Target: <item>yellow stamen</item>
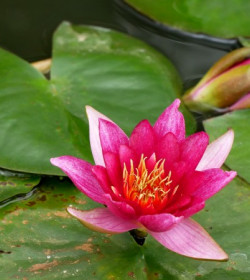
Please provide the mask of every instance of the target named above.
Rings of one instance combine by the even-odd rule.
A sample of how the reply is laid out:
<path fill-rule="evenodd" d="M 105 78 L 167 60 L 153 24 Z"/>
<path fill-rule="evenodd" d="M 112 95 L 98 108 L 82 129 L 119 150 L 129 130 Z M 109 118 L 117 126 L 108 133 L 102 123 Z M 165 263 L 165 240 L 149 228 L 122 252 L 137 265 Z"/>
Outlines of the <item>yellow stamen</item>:
<path fill-rule="evenodd" d="M 180 185 L 173 187 L 171 177 L 172 175 L 170 170 L 167 175 L 164 168 L 165 164 L 165 160 L 160 160 L 155 163 L 153 170 L 149 172 L 147 168 L 146 162 L 146 158 L 142 155 L 139 163 L 137 169 L 134 166 L 133 160 L 130 160 L 130 169 L 129 172 L 125 164 L 123 170 L 123 188 L 124 194 L 126 198 L 133 201 L 137 203 L 142 207 L 151 207 L 161 203 L 164 199 L 164 203 L 175 195 Z M 166 197 L 170 194 L 169 198 Z"/>

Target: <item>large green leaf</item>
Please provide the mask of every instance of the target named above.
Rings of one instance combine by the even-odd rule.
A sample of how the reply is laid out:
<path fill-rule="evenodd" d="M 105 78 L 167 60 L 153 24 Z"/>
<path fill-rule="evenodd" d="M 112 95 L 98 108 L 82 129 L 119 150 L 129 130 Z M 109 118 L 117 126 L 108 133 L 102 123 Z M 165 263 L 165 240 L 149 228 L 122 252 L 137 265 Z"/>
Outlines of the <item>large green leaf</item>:
<path fill-rule="evenodd" d="M 147 237 L 145 244 L 141 247 L 135 243 L 131 236 L 127 233 L 116 235 L 101 234 L 87 229 L 64 211 L 67 205 L 77 206 L 82 209 L 91 209 L 100 205 L 91 201 L 78 191 L 68 180 L 60 181 L 56 179 L 45 179 L 39 192 L 29 200 L 9 205 L 1 209 L 0 216 L 0 263 L 1 279 L 44 279 L 48 280 L 55 279 L 113 279 L 117 280 L 136 279 L 164 279 L 181 280 L 204 279 L 208 280 L 235 279 L 250 280 L 250 248 L 249 244 L 250 236 L 249 230 L 250 226 L 250 187 L 240 180 L 236 179 L 218 194 L 208 201 L 205 209 L 194 217 L 215 239 L 226 251 L 230 258 L 228 262 L 213 262 L 193 260 L 171 252 L 159 244 L 151 236 Z"/>
<path fill-rule="evenodd" d="M 49 81 L 26 62 L 15 56 L 1 49 L 0 56 L 0 166 L 8 169 L 45 174 L 63 174 L 49 163 L 49 158 L 67 154 L 83 158 L 88 161 L 92 160 L 88 138 L 88 124 L 85 114 L 85 105 L 91 105 L 116 121 L 126 132 L 130 132 L 137 122 L 144 118 L 154 121 L 164 108 L 170 104 L 181 91 L 180 80 L 174 68 L 167 59 L 142 42 L 117 32 L 105 29 L 90 27 L 74 27 L 67 23 L 63 23 L 55 33 L 54 40 L 51 80 Z M 194 121 L 190 114 L 184 109 L 189 133 L 194 129 Z"/>
<path fill-rule="evenodd" d="M 237 171 L 239 176 L 250 182 L 250 175 L 249 171 L 250 161 L 250 132 L 249 128 L 250 110 L 246 109 L 247 110 L 241 110 L 230 113 L 225 114 L 221 116 L 209 119 L 204 122 L 205 129 L 211 137 L 211 141 L 212 140 L 218 137 L 226 131 L 224 130 L 231 128 L 234 130 L 235 136 L 233 147 L 226 161 L 226 165 L 231 169 Z"/>
<path fill-rule="evenodd" d="M 124 0 L 129 4 L 143 14 L 157 21 L 185 31 L 200 33 L 204 33 L 215 36 L 227 38 L 242 36 L 250 36 L 249 25 L 249 19 L 250 1 L 240 0 L 230 0 L 226 1 L 226 8 L 224 1 L 210 0 L 196 1 L 198 0 L 160 0 L 156 1 L 148 0 Z"/>

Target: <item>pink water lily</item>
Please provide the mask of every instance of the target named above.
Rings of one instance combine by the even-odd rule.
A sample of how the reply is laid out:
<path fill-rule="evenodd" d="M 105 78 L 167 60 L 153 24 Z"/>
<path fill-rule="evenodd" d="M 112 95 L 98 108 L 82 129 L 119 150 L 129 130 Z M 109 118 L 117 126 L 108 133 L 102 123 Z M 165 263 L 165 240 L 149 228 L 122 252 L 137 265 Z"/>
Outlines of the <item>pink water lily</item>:
<path fill-rule="evenodd" d="M 87 114 L 89 118 L 91 147 L 96 166 L 83 160 L 70 156 L 63 156 L 51 159 L 52 164 L 60 168 L 68 175 L 79 190 L 96 202 L 106 205 L 89 211 L 84 211 L 69 207 L 68 212 L 77 218 L 90 229 L 107 233 L 120 233 L 136 229 L 149 233 L 164 246 L 177 253 L 190 257 L 199 259 L 226 260 L 228 256 L 199 224 L 190 218 L 193 215 L 204 208 L 206 200 L 219 191 L 237 175 L 235 171 L 224 171 L 220 169 L 232 146 L 234 135 L 232 129 L 210 144 L 206 132 L 199 132 L 185 138 L 185 125 L 183 116 L 178 109 L 181 101 L 177 99 L 163 112 L 153 126 L 146 120 L 141 121 L 134 129 L 130 137 L 125 134 L 119 126 L 105 116 L 87 105 Z"/>

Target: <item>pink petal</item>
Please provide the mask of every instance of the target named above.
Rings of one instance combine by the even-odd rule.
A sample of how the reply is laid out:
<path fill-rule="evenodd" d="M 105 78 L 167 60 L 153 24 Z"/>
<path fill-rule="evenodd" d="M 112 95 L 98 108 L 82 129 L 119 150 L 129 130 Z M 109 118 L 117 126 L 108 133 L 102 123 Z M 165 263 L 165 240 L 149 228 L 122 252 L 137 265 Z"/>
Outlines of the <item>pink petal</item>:
<path fill-rule="evenodd" d="M 133 131 L 129 140 L 129 145 L 137 154 L 142 155 L 142 154 L 146 157 L 150 157 L 152 154 L 154 150 L 154 146 L 155 138 L 153 129 L 151 125 L 148 120 L 143 120 L 135 127 Z"/>
<path fill-rule="evenodd" d="M 185 140 L 181 145 L 180 147 L 181 151 L 181 160 L 187 163 L 187 170 L 194 170 L 200 161 L 207 147 L 209 140 L 209 139 L 208 135 L 204 132 L 199 132 L 194 134 L 193 134 L 185 139 Z"/>
<path fill-rule="evenodd" d="M 226 159 L 232 147 L 233 142 L 234 138 L 234 134 L 233 130 L 230 129 L 224 134 L 218 138 L 210 144 L 209 144 L 198 165 L 196 168 L 196 170 L 200 171 L 213 168 L 220 168 Z"/>
<path fill-rule="evenodd" d="M 147 160 L 146 158 L 145 164 L 146 162 L 146 167 L 149 173 L 153 170 L 157 162 L 156 159 L 156 155 L 154 152 Z"/>
<path fill-rule="evenodd" d="M 172 185 L 178 185 L 182 179 L 185 175 L 188 168 L 187 163 L 183 162 L 184 161 L 174 162 L 173 164 L 170 171 L 171 171 L 171 175 Z"/>
<path fill-rule="evenodd" d="M 150 232 L 151 235 L 160 243 L 164 246 L 173 251 L 179 254 L 189 257 L 197 259 L 218 260 L 227 260 L 228 256 L 201 226 L 196 222 L 190 219 L 186 219 L 175 225 L 172 229 L 164 232 Z"/>
<path fill-rule="evenodd" d="M 124 201 L 116 201 L 108 194 L 105 195 L 106 200 L 105 203 L 111 212 L 116 216 L 118 216 L 124 219 L 134 219 L 136 218 L 136 214 L 134 208 L 130 205 Z"/>
<path fill-rule="evenodd" d="M 93 157 L 96 165 L 100 165 L 104 166 L 104 162 L 102 150 L 100 141 L 99 130 L 99 119 L 103 119 L 112 122 L 111 120 L 104 115 L 97 111 L 93 108 L 90 106 L 86 106 L 86 110 L 89 122 L 89 127 L 90 143 Z"/>
<path fill-rule="evenodd" d="M 138 220 L 142 225 L 146 227 L 148 230 L 156 232 L 162 232 L 168 230 L 174 225 L 182 220 L 182 217 L 176 217 L 170 214 L 164 213 L 160 213 L 162 214 L 147 215 L 141 216 Z"/>
<path fill-rule="evenodd" d="M 184 208 L 188 205 L 189 205 L 192 200 L 192 198 L 190 196 L 186 195 L 180 195 L 182 196 L 173 199 L 173 201 L 171 201 L 170 205 L 167 205 L 164 210 L 165 213 L 172 213 L 176 216 L 183 216 L 183 214 L 178 214 L 180 213 L 179 209 L 183 209 Z"/>
<path fill-rule="evenodd" d="M 202 199 L 205 200 L 209 199 L 212 196 L 219 191 L 231 181 L 237 174 L 235 171 L 224 171 L 220 169 L 211 169 L 199 172 L 197 171 L 195 176 L 192 176 L 192 183 L 195 189 L 196 189 L 193 194 L 193 195 Z"/>
<path fill-rule="evenodd" d="M 177 212 L 178 215 L 180 216 L 184 216 L 186 218 L 190 217 L 195 214 L 202 210 L 205 206 L 205 201 L 199 198 L 193 198 L 191 202 L 190 201 L 189 206 L 186 206 L 185 204 L 185 210 L 179 209 Z"/>
<path fill-rule="evenodd" d="M 118 217 L 113 215 L 107 208 L 98 208 L 88 211 L 78 210 L 74 208 L 70 207 L 66 208 L 70 214 L 75 217 L 87 227 L 92 230 L 105 233 L 120 233 L 128 231 L 137 228 L 136 224 L 130 221 L 122 219 Z"/>
<path fill-rule="evenodd" d="M 231 106 L 229 108 L 230 112 L 231 111 L 250 108 L 250 92 L 248 93 L 242 97 L 236 102 Z"/>
<path fill-rule="evenodd" d="M 133 160 L 134 166 L 137 166 L 139 163 L 140 157 L 137 155 L 135 153 L 132 149 L 125 145 L 121 145 L 119 150 L 120 162 L 122 169 L 124 168 L 124 164 L 125 164 L 129 172 L 131 164 L 131 162 L 129 161 Z"/>
<path fill-rule="evenodd" d="M 93 166 L 89 163 L 83 160 L 70 156 L 60 156 L 62 157 L 53 158 L 50 160 L 52 164 L 60 168 L 72 181 L 77 188 L 82 192 L 95 201 L 100 203 L 104 203 L 105 199 L 104 198 L 104 194 L 103 190 L 96 179 L 92 171 Z"/>
<path fill-rule="evenodd" d="M 111 185 L 111 183 L 108 176 L 106 168 L 102 166 L 97 165 L 92 167 L 92 171 L 99 183 L 105 193 L 108 193 L 112 194 Z"/>
<path fill-rule="evenodd" d="M 179 149 L 179 144 L 177 141 L 177 139 L 173 133 L 167 133 L 164 137 L 159 140 L 156 146 L 156 155 L 157 159 L 165 159 L 165 165 L 167 169 L 171 169 L 172 164 L 175 162 L 179 161 L 180 152 Z"/>
<path fill-rule="evenodd" d="M 125 133 L 123 132 L 121 128 L 114 123 L 101 119 L 99 121 L 99 127 L 100 139 L 103 153 L 111 152 L 117 154 L 119 153 L 119 149 L 121 145 L 128 145 L 129 140 Z"/>
<path fill-rule="evenodd" d="M 174 134 L 179 141 L 184 139 L 185 137 L 185 125 L 184 118 L 182 114 L 178 109 L 181 101 L 177 98 L 170 106 L 166 108 L 164 112 L 160 115 L 154 126 L 154 130 L 159 139 L 160 138 L 163 137 L 166 133 L 171 132 Z"/>
<path fill-rule="evenodd" d="M 122 184 L 122 171 L 120 163 L 119 155 L 109 152 L 108 152 L 104 154 L 104 158 L 107 172 L 111 182 L 114 187 L 120 188 Z"/>

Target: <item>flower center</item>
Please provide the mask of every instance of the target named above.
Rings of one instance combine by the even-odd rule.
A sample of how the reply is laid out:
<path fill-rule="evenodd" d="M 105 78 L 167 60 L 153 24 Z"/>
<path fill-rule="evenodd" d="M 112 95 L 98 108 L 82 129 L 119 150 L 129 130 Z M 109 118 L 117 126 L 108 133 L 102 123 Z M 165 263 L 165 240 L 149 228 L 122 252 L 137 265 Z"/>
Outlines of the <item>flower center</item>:
<path fill-rule="evenodd" d="M 161 208 L 166 205 L 176 192 L 179 186 L 177 186 L 173 189 L 171 186 L 172 181 L 171 178 L 171 171 L 166 174 L 164 167 L 165 160 L 160 160 L 155 163 L 151 171 L 149 171 L 146 165 L 146 159 L 142 154 L 138 167 L 134 168 L 133 160 L 130 160 L 130 172 L 124 163 L 123 176 L 123 188 L 124 196 L 131 201 L 135 202 L 143 208 L 150 208 L 155 210 Z"/>

